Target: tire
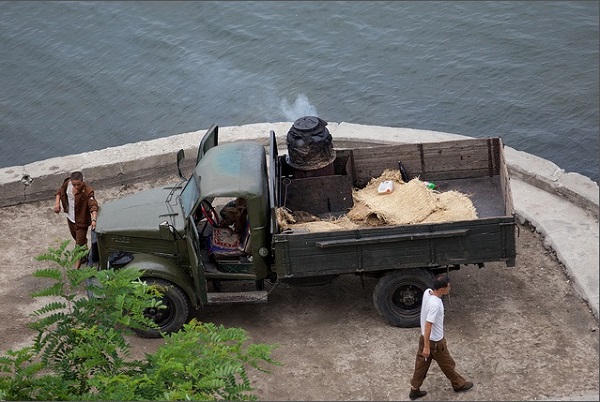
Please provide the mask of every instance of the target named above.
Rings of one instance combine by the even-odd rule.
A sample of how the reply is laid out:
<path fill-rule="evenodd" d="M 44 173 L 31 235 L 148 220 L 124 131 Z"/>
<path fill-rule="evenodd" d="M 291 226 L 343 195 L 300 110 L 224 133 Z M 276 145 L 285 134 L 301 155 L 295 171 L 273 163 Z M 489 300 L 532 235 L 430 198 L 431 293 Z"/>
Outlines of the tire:
<path fill-rule="evenodd" d="M 394 326 L 406 328 L 416 327 L 420 327 L 420 315 L 423 292 L 433 284 L 434 274 L 428 269 L 405 269 L 403 270 L 391 271 L 380 279 L 375 288 L 373 295 L 373 301 L 377 311 Z"/>
<path fill-rule="evenodd" d="M 143 329 L 133 328 L 134 332 L 139 336 L 145 338 L 159 338 L 164 334 L 168 334 L 180 330 L 187 321 L 189 313 L 189 304 L 186 296 L 180 288 L 168 281 L 157 279 L 146 279 L 146 284 L 156 286 L 163 295 L 162 302 L 166 308 L 156 309 L 147 308 L 144 314 L 153 320 L 158 325 L 158 329 L 148 328 L 150 329 Z"/>

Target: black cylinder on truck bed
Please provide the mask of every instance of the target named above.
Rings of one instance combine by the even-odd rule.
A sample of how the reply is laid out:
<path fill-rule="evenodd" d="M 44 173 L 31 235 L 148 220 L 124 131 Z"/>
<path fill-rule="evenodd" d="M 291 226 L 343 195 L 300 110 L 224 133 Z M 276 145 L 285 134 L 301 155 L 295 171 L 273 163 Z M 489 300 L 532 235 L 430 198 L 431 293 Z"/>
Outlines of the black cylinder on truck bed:
<path fill-rule="evenodd" d="M 287 134 L 287 138 L 288 156 L 286 162 L 295 169 L 304 170 L 312 170 L 321 169 L 332 164 L 336 156 L 332 141 L 332 137 L 327 127 L 327 122 L 315 116 L 304 116 L 295 121 Z"/>

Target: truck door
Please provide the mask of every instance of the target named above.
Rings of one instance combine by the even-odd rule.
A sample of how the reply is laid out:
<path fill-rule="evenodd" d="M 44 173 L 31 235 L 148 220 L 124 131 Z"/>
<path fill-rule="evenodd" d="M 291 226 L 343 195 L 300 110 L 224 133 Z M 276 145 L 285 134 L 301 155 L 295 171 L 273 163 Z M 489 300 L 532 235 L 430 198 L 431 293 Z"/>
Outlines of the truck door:
<path fill-rule="evenodd" d="M 187 238 L 188 253 L 190 257 L 191 272 L 194 283 L 194 287 L 196 291 L 196 295 L 202 305 L 207 303 L 207 284 L 204 272 L 204 267 L 200 259 L 201 254 L 200 249 L 200 241 L 197 229 L 192 216 L 190 215 L 188 225 L 190 234 Z"/>
<path fill-rule="evenodd" d="M 218 126 L 214 123 L 207 131 L 203 137 L 200 143 L 197 156 L 196 166 L 208 150 L 218 145 Z"/>
<path fill-rule="evenodd" d="M 269 163 L 269 199 L 271 211 L 271 233 L 275 234 L 279 233 L 277 221 L 276 209 L 279 204 L 279 184 L 280 170 L 275 132 L 271 129 L 270 133 L 269 156 L 270 154 Z"/>

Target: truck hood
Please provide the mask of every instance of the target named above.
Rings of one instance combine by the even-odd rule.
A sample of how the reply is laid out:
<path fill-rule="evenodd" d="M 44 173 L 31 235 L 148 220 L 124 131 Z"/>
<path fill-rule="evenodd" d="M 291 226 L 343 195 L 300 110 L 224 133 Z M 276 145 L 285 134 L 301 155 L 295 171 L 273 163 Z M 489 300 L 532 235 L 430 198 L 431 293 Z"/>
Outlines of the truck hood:
<path fill-rule="evenodd" d="M 125 234 L 129 236 L 152 237 L 158 237 L 159 225 L 162 221 L 167 221 L 177 229 L 182 230 L 184 223 L 182 215 L 182 210 L 179 204 L 178 197 L 182 188 L 182 184 L 174 184 L 165 187 L 152 189 L 106 203 L 100 205 L 97 221 L 96 232 L 100 234 Z"/>

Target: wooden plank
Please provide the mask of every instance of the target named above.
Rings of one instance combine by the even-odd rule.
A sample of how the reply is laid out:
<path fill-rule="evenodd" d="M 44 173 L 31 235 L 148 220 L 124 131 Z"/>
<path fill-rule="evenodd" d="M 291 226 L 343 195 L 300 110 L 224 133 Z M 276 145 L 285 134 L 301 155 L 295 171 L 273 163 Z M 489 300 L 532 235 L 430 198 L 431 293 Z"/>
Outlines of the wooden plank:
<path fill-rule="evenodd" d="M 284 184 L 282 190 L 282 204 L 293 211 L 305 211 L 316 215 L 335 212 L 346 211 L 353 206 L 352 191 L 352 184 L 348 176 L 342 176 L 336 175 L 308 178 L 294 179 L 289 181 L 289 184 Z"/>
<path fill-rule="evenodd" d="M 370 178 L 379 176 L 386 169 L 398 169 L 398 161 L 401 161 L 411 176 L 418 176 L 423 179 L 436 180 L 486 176 L 498 174 L 500 165 L 499 152 L 500 143 L 498 139 L 480 139 L 449 141 L 437 143 L 405 144 L 357 149 L 353 151 L 354 169 L 356 173 L 356 183 L 360 186 L 364 185 Z"/>
<path fill-rule="evenodd" d="M 499 140 L 499 145 L 501 152 L 499 152 L 499 162 L 501 167 L 499 172 L 502 185 L 502 194 L 504 202 L 505 208 L 505 215 L 510 216 L 514 216 L 514 207 L 512 194 L 510 186 L 510 179 L 505 158 L 503 151 L 503 144 L 501 140 Z"/>
<path fill-rule="evenodd" d="M 469 229 L 459 229 L 451 231 L 437 231 L 433 233 L 420 233 L 398 234 L 392 234 L 381 236 L 372 236 L 343 240 L 339 239 L 326 241 L 319 241 L 315 242 L 315 246 L 319 248 L 327 248 L 364 245 L 387 243 L 396 243 L 406 241 L 412 241 L 422 239 L 427 239 L 447 237 L 451 237 L 464 236 L 468 234 Z"/>
<path fill-rule="evenodd" d="M 332 170 L 331 174 L 322 173 L 312 176 L 303 175 L 301 171 L 295 170 L 285 162 L 285 156 L 278 157 L 282 168 L 279 177 L 279 194 L 277 206 L 284 206 L 293 211 L 304 211 L 317 215 L 329 213 L 345 212 L 353 206 L 352 194 L 353 184 L 351 153 L 348 149 L 336 153 L 336 158 L 331 166 Z"/>

